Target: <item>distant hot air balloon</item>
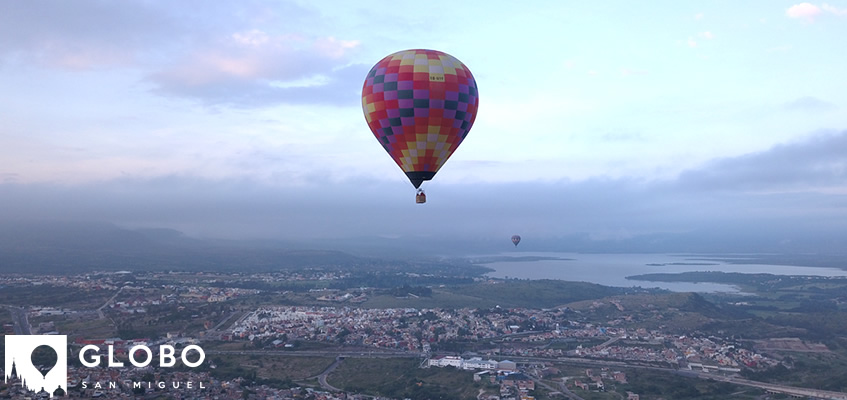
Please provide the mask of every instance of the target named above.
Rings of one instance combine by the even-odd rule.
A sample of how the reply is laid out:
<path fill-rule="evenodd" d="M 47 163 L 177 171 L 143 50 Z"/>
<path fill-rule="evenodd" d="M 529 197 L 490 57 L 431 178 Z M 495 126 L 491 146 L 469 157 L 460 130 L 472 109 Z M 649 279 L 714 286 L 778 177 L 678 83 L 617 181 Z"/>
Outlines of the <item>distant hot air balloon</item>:
<path fill-rule="evenodd" d="M 431 180 L 468 134 L 476 118 L 479 102 L 477 84 L 470 71 L 462 62 L 448 54 L 433 50 L 412 49 L 396 52 L 382 59 L 369 71 L 362 90 L 362 104 L 365 117 L 372 132 L 383 147 L 407 176 L 418 192 L 417 203 L 425 203 L 425 196 L 420 188 L 423 181 Z"/>
<path fill-rule="evenodd" d="M 522 238 L 518 235 L 513 235 L 511 238 L 512 243 L 516 246 L 520 243 L 521 239 Z"/>

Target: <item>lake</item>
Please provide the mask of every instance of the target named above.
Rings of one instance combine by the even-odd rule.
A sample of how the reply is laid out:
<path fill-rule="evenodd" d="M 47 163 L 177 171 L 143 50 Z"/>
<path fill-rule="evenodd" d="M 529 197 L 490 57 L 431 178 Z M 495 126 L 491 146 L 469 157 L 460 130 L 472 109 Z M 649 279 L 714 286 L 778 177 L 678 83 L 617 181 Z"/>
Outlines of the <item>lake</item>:
<path fill-rule="evenodd" d="M 784 275 L 847 276 L 847 271 L 834 268 L 777 265 L 728 263 L 712 259 L 721 257 L 710 255 L 634 254 L 602 254 L 523 252 L 511 252 L 479 257 L 515 258 L 520 257 L 555 257 L 561 260 L 501 261 L 481 264 L 495 270 L 485 275 L 494 278 L 543 279 L 554 279 L 570 281 L 581 281 L 616 287 L 627 287 L 660 288 L 680 292 L 729 292 L 738 293 L 739 289 L 732 285 L 712 283 L 658 282 L 629 280 L 624 277 L 649 273 L 678 273 L 694 271 L 711 271 L 749 273 L 765 273 Z M 698 256 L 710 260 L 698 260 Z M 736 255 L 726 257 L 736 259 Z"/>

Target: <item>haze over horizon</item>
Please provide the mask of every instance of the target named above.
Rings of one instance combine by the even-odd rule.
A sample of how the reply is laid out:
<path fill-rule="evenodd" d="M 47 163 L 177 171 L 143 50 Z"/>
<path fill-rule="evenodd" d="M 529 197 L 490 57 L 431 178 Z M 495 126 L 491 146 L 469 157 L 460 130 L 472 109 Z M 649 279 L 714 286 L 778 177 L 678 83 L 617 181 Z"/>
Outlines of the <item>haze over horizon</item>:
<path fill-rule="evenodd" d="M 370 4 L 248 1 L 236 4 L 120 2 L 85 0 L 72 3 L 0 2 L 0 90 L 10 95 L 0 97 L 0 222 L 10 225 L 33 220 L 109 221 L 123 227 L 168 227 L 196 237 L 238 239 L 455 238 L 459 240 L 507 240 L 515 232 L 525 237 L 524 245 L 580 235 L 599 243 L 674 236 L 689 246 L 719 239 L 734 248 L 834 252 L 847 247 L 847 86 L 839 79 L 847 65 L 840 38 L 847 36 L 847 3 L 755 2 L 639 5 L 627 2 L 503 4 L 406 3 L 401 11 L 386 2 Z M 372 136 L 362 116 L 360 93 L 367 70 L 386 54 L 409 48 L 431 48 L 451 53 L 467 65 L 478 80 L 481 102 L 478 119 L 466 140 L 432 182 L 427 182 L 428 204 L 414 205 L 412 186 Z"/>

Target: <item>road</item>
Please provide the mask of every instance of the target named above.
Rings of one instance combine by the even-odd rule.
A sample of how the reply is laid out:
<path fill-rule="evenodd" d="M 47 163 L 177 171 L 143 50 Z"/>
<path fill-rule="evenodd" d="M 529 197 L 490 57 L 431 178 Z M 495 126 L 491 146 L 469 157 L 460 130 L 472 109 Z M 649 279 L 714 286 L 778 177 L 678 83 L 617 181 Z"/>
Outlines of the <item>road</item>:
<path fill-rule="evenodd" d="M 246 317 L 250 313 L 246 313 L 239 311 L 234 311 L 222 317 L 222 319 L 213 327 L 207 330 L 203 333 L 202 340 L 221 340 L 223 334 L 228 331 L 234 326 Z M 244 314 L 238 318 L 231 322 L 227 328 L 221 329 L 226 322 L 233 320 L 234 317 L 240 313 Z"/>
<path fill-rule="evenodd" d="M 596 347 L 599 349 L 602 349 L 607 347 L 613 344 L 621 339 L 621 337 L 612 337 L 605 342 Z"/>
<path fill-rule="evenodd" d="M 341 362 L 344 358 L 339 356 L 335 360 L 330 366 L 319 375 L 317 377 L 320 384 L 322 388 L 334 392 L 338 392 L 342 390 L 331 385 L 326 381 L 327 377 Z"/>
<path fill-rule="evenodd" d="M 116 293 L 101 306 L 96 310 L 100 319 L 104 319 L 106 317 L 105 316 L 102 310 L 110 304 L 122 291 L 124 287 L 121 287 Z"/>
<path fill-rule="evenodd" d="M 26 309 L 18 307 L 10 306 L 9 305 L 9 309 L 12 315 L 14 326 L 14 333 L 17 335 L 31 335 L 31 327 L 28 321 L 27 313 Z"/>
<path fill-rule="evenodd" d="M 695 372 L 700 379 L 711 379 L 740 385 L 756 387 L 767 391 L 784 393 L 793 396 L 808 397 L 835 400 L 847 400 L 847 393 L 795 387 L 747 380 L 741 378 L 717 376 L 713 374 L 702 372 Z"/>
<path fill-rule="evenodd" d="M 237 314 L 240 312 L 236 311 L 229 314 L 219 322 L 214 327 L 209 330 L 214 331 L 219 331 L 222 326 L 225 323 L 231 319 Z M 234 324 L 239 321 L 244 317 L 242 317 L 235 321 L 234 321 L 232 325 L 236 325 Z"/>

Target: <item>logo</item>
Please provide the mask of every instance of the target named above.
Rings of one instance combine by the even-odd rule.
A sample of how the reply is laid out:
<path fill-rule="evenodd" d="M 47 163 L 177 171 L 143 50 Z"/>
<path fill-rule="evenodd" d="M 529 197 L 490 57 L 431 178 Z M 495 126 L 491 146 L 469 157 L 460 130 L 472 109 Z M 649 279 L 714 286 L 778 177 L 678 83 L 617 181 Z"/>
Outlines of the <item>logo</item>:
<path fill-rule="evenodd" d="M 45 391 L 53 398 L 53 393 L 59 389 L 63 392 L 67 393 L 67 335 L 5 335 L 5 381 L 16 378 L 20 380 L 23 387 L 33 392 Z"/>

